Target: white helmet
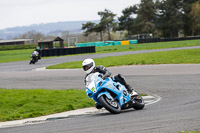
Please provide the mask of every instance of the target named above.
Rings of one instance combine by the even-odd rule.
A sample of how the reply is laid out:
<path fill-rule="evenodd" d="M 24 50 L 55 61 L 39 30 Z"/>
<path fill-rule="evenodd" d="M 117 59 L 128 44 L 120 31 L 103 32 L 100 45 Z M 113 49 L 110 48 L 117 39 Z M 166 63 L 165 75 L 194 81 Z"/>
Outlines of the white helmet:
<path fill-rule="evenodd" d="M 93 59 L 89 58 L 87 59 L 85 59 L 82 63 L 83 70 L 88 74 L 92 72 L 92 71 L 95 67 L 95 63 Z"/>

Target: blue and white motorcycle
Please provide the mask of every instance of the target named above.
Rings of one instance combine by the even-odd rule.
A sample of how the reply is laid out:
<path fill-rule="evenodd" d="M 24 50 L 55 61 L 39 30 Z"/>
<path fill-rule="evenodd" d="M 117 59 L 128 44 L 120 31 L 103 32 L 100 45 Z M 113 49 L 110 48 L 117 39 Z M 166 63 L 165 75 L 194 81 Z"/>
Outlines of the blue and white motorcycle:
<path fill-rule="evenodd" d="M 137 110 L 143 109 L 145 105 L 143 99 L 139 94 L 136 96 L 131 97 L 127 91 L 127 90 L 124 85 L 120 84 L 119 82 L 115 82 L 109 77 L 104 80 L 101 78 L 102 76 L 100 73 L 96 72 L 94 73 L 92 73 L 86 77 L 86 93 L 89 98 L 91 98 L 100 105 L 110 112 L 114 114 L 120 113 L 123 109 L 133 108 Z"/>

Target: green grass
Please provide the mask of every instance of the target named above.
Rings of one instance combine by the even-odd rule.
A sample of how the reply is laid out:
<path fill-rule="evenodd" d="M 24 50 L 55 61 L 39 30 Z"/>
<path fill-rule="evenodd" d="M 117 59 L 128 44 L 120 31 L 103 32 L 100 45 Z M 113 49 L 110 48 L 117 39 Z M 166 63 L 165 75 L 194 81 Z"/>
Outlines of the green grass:
<path fill-rule="evenodd" d="M 171 48 L 179 47 L 194 46 L 200 46 L 200 40 L 190 40 L 188 41 L 180 41 L 168 42 L 150 43 L 138 44 L 123 46 L 119 45 L 117 46 L 112 46 L 96 47 L 96 53 L 103 53 L 116 52 L 127 51 L 144 50 L 154 49 Z M 16 50 L 12 50 L 2 51 L 2 49 L 0 46 L 0 63 L 7 62 L 13 62 L 18 61 L 29 60 L 31 54 L 34 49 L 28 49 Z"/>
<path fill-rule="evenodd" d="M 35 44 L 27 44 L 25 45 L 0 45 L 0 51 L 12 50 L 16 50 L 27 49 L 34 49 L 39 45 Z"/>
<path fill-rule="evenodd" d="M 32 53 L 34 49 L 26 49 L 22 50 L 14 50 L 0 51 L 0 63 L 10 62 L 19 61 L 30 60 L 31 54 Z"/>
<path fill-rule="evenodd" d="M 103 65 L 106 67 L 114 66 L 129 65 L 136 65 L 155 64 L 179 64 L 196 63 L 200 63 L 200 49 L 191 49 L 187 50 L 177 50 L 173 51 L 157 52 L 141 54 L 131 55 L 116 56 L 112 57 L 107 57 L 94 59 L 97 66 L 98 65 Z M 79 68 L 83 67 L 81 65 L 82 61 L 77 61 L 75 62 L 69 62 L 51 66 L 47 67 L 47 69 L 65 69 L 75 68 Z"/>
<path fill-rule="evenodd" d="M 73 110 L 81 108 L 92 107 L 94 106 L 94 101 L 91 99 L 87 97 L 85 90 L 76 90 L 72 89 L 66 90 L 57 90 L 35 89 L 0 89 L 0 122 L 5 121 L 15 120 L 40 116 L 57 113 L 67 111 Z M 141 94 L 142 96 L 146 96 L 145 94 Z"/>
<path fill-rule="evenodd" d="M 34 89 L 26 90 L 20 89 L 0 89 L 0 121 L 16 120 L 19 119 L 34 117 L 50 114 L 66 111 L 71 110 L 75 110 L 75 109 L 87 107 L 94 106 L 94 101 L 88 98 L 84 90 L 56 90 Z"/>

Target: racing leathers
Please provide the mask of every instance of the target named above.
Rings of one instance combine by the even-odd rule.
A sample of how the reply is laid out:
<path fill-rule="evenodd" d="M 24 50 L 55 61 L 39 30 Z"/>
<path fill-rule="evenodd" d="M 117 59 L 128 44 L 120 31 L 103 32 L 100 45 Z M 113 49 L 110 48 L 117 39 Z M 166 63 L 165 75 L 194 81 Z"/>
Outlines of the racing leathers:
<path fill-rule="evenodd" d="M 116 74 L 118 75 L 115 75 L 112 77 L 113 81 L 118 82 L 125 86 L 128 92 L 131 93 L 133 89 L 132 89 L 130 85 L 126 83 L 125 78 L 120 74 Z M 103 74 L 102 80 L 103 79 L 104 79 L 111 76 L 111 72 L 107 70 L 104 66 L 100 65 L 98 66 L 97 66 L 93 69 L 91 73 L 98 72 L 102 74 Z M 90 74 L 86 74 L 85 78 L 84 82 L 85 80 L 85 85 L 86 83 L 86 77 Z"/>

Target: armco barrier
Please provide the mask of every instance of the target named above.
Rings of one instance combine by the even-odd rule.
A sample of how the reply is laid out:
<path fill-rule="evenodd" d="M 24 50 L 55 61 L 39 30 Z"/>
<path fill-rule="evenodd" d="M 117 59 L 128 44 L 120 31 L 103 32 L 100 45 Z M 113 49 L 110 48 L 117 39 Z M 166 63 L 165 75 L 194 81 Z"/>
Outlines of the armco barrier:
<path fill-rule="evenodd" d="M 40 52 L 42 57 L 53 56 L 69 55 L 76 54 L 90 53 L 94 53 L 96 52 L 95 47 L 96 46 L 86 46 L 88 47 L 83 47 L 67 48 L 60 48 L 48 49 L 40 50 Z"/>

